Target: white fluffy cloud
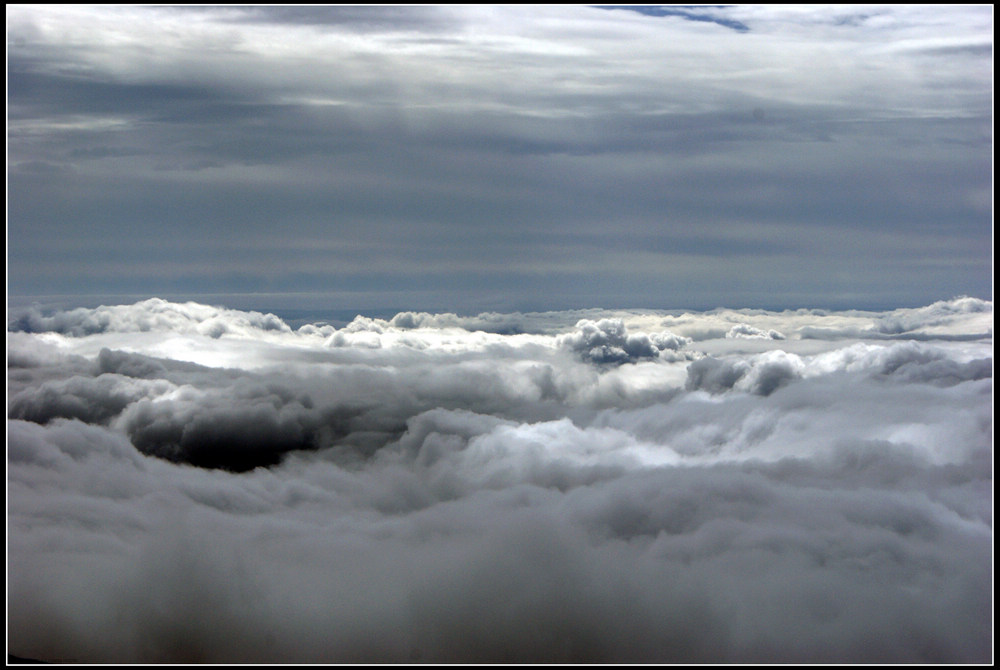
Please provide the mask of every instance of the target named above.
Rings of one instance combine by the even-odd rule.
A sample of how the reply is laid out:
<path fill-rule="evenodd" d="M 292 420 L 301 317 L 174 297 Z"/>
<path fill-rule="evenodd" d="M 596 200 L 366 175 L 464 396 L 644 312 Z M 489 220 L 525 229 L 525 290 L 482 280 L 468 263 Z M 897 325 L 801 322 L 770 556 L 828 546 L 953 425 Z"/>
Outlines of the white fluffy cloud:
<path fill-rule="evenodd" d="M 748 324 L 743 323 L 735 326 L 726 334 L 727 338 L 735 339 L 739 338 L 758 339 L 786 339 L 783 334 L 774 330 L 765 331 Z"/>
<path fill-rule="evenodd" d="M 155 297 L 133 305 L 102 306 L 94 309 L 81 308 L 45 316 L 36 307 L 22 309 L 16 320 L 9 324 L 10 329 L 25 332 L 52 332 L 78 337 L 100 333 L 119 332 L 145 332 L 150 331 L 198 334 L 218 338 L 225 334 L 246 335 L 260 331 L 275 331 L 286 332 L 291 329 L 273 314 L 232 310 L 190 302 L 182 304 L 172 303 Z"/>
<path fill-rule="evenodd" d="M 53 314 L 12 315 L 8 335 L 8 644 L 10 653 L 33 658 L 87 662 L 469 662 L 989 662 L 992 642 L 992 339 L 978 319 L 993 316 L 991 303 L 955 301 L 894 313 L 746 312 L 513 315 L 360 317 L 342 328 L 319 324 L 292 330 L 275 316 L 158 301 Z M 761 332 L 781 331 L 787 339 L 726 337 L 739 323 Z"/>

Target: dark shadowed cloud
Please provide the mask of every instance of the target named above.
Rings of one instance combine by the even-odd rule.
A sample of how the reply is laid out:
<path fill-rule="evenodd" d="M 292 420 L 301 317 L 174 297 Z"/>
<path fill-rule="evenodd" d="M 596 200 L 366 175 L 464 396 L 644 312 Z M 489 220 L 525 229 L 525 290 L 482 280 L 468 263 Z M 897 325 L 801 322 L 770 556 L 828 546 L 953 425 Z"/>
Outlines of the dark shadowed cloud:
<path fill-rule="evenodd" d="M 8 284 L 11 294 L 173 294 L 319 292 L 342 296 L 341 306 L 469 312 L 604 306 L 713 307 L 717 305 L 875 307 L 924 304 L 962 294 L 991 298 L 992 144 L 992 13 L 988 7 L 649 7 L 633 12 L 589 7 L 12 7 L 8 11 Z"/>

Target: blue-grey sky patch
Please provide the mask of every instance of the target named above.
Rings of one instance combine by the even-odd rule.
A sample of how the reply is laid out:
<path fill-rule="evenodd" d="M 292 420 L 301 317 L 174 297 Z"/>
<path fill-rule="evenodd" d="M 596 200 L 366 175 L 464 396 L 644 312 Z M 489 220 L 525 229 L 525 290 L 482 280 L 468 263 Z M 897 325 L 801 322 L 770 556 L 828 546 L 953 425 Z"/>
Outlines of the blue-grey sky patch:
<path fill-rule="evenodd" d="M 650 5 L 613 5 L 611 6 L 597 6 L 602 9 L 633 11 L 646 16 L 657 17 L 671 16 L 693 21 L 714 23 L 741 32 L 746 32 L 750 30 L 749 26 L 740 21 L 707 13 L 706 10 L 717 9 L 725 9 L 725 6 L 690 6 L 672 5 L 668 6 Z"/>

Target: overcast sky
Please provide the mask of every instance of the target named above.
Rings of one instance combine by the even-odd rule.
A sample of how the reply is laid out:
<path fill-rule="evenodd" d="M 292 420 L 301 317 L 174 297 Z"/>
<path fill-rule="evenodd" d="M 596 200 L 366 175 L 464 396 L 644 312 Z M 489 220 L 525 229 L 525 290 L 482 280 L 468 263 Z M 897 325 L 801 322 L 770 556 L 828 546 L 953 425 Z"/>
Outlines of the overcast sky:
<path fill-rule="evenodd" d="M 992 7 L 714 7 L 629 10 L 576 6 L 352 7 L 8 7 L 8 291 L 10 295 L 95 294 L 184 295 L 299 292 L 332 295 L 340 308 L 392 307 L 459 311 L 588 307 L 882 307 L 923 305 L 962 294 L 992 299 Z"/>

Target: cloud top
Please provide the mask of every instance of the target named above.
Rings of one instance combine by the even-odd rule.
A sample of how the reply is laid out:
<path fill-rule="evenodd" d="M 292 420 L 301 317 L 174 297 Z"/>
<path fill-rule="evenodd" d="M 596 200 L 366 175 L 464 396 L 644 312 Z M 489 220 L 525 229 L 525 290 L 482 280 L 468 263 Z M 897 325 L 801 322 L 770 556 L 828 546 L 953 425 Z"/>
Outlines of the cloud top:
<path fill-rule="evenodd" d="M 659 357 L 663 351 L 676 352 L 690 342 L 689 338 L 679 336 L 667 331 L 652 334 L 638 333 L 628 333 L 623 321 L 619 319 L 602 319 L 598 321 L 583 319 L 576 324 L 576 332 L 559 337 L 560 345 L 578 353 L 584 359 L 592 362 L 617 364 Z"/>
<path fill-rule="evenodd" d="M 117 305 L 75 309 L 44 316 L 38 308 L 32 307 L 21 310 L 15 319 L 8 323 L 8 329 L 23 332 L 54 332 L 75 337 L 112 332 L 156 332 L 197 333 L 217 339 L 225 334 L 243 335 L 257 331 L 287 332 L 291 328 L 275 315 L 226 309 L 192 302 L 180 304 L 156 298 L 152 298 L 133 305 Z"/>

